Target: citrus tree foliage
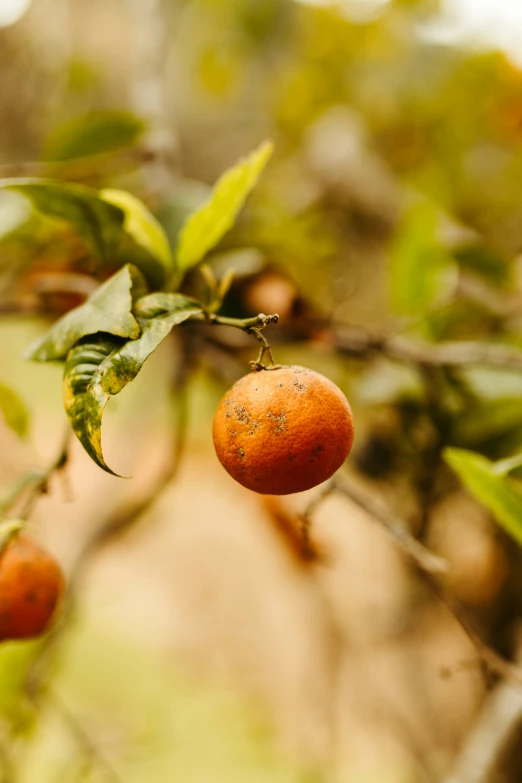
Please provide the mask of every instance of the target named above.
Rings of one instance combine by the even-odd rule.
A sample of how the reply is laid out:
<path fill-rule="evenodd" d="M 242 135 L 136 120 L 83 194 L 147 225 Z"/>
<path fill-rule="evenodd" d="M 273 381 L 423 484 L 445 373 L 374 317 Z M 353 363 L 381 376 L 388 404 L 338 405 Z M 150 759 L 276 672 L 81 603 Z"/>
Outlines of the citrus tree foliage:
<path fill-rule="evenodd" d="M 117 476 L 118 465 L 107 464 L 102 446 L 102 421 L 108 402 L 138 376 L 151 355 L 172 332 L 182 338 L 171 369 L 190 375 L 195 357 L 222 379 L 243 370 L 250 358 L 233 338 L 196 327 L 193 322 L 254 316 L 261 288 L 281 316 L 273 349 L 279 362 L 314 362 L 345 389 L 354 407 L 356 438 L 349 469 L 364 475 L 429 546 L 445 524 L 436 513 L 465 491 L 487 512 L 486 537 L 506 557 L 476 579 L 487 590 L 471 605 L 485 638 L 496 650 L 514 652 L 509 628 L 522 617 L 519 575 L 522 564 L 522 453 L 521 291 L 522 71 L 501 53 L 441 44 L 425 33 L 439 3 L 434 0 L 391 0 L 387 3 L 307 3 L 290 0 L 202 0 L 197 3 L 155 3 L 163 8 L 166 56 L 160 65 L 167 129 L 175 140 L 166 179 L 158 178 L 155 131 L 139 113 L 94 107 L 119 106 L 134 92 L 133 51 L 105 74 L 98 64 L 115 59 L 95 23 L 85 29 L 86 47 L 59 47 L 44 56 L 21 24 L 2 31 L 0 125 L 0 296 L 8 327 L 11 314 L 30 322 L 30 334 L 46 329 L 25 351 L 28 359 L 56 364 L 63 372 L 64 407 L 72 430 L 95 464 Z M 20 699 L 34 647 L 0 649 L 0 711 L 19 727 Z M 27 406 L 41 393 L 10 377 L 8 363 L 0 375 L 0 422 L 22 438 L 30 433 Z M 88 775 L 63 743 L 68 768 L 41 762 L 55 751 L 43 726 L 35 757 L 26 754 L 26 744 L 5 736 L 31 780 Z M 114 20 L 119 39 L 126 46 L 130 4 L 76 2 L 71 25 L 87 11 Z M 103 638 L 81 656 L 73 649 L 69 658 L 84 678 L 108 648 Z M 99 679 L 106 663 L 100 659 L 93 693 L 100 697 L 114 682 L 123 689 L 113 701 L 126 706 L 129 677 Z M 412 628 L 428 602 L 414 593 L 407 619 L 391 626 Z M 475 550 L 459 541 L 456 555 L 469 555 L 466 588 L 475 588 Z M 135 740 L 126 780 L 154 779 L 150 766 L 136 767 Z M 174 745 L 171 778 L 189 779 L 192 772 L 178 767 L 186 738 Z M 141 737 L 152 712 L 136 691 L 136 717 Z M 437 747 L 435 767 L 400 777 L 438 776 L 448 761 Z M 227 164 L 267 135 L 272 138 L 222 174 Z M 518 361 L 490 362 L 487 351 L 518 354 Z M 456 512 L 447 524 L 453 533 L 465 527 Z M 132 645 L 114 655 L 116 671 Z M 88 52 L 100 50 L 100 63 L 88 62 Z M 170 712 L 165 733 L 172 753 Z M 259 766 L 240 780 L 259 779 Z M 51 68 L 64 56 L 60 78 Z M 166 692 L 158 678 L 158 702 Z M 47 479 L 34 475 L 44 492 Z M 137 671 L 131 686 L 144 682 Z M 462 362 L 450 358 L 456 346 Z"/>
<path fill-rule="evenodd" d="M 90 295 L 85 303 L 69 311 L 53 325 L 47 333 L 28 349 L 27 357 L 36 361 L 59 361 L 64 363 L 64 406 L 73 430 L 89 455 L 101 468 L 113 474 L 103 456 L 101 441 L 102 416 L 107 402 L 137 376 L 146 360 L 175 326 L 205 311 L 203 304 L 186 296 L 164 289 L 181 281 L 184 273 L 199 262 L 232 226 L 247 196 L 254 186 L 271 153 L 271 144 L 265 143 L 247 159 L 241 161 L 222 176 L 208 201 L 190 217 L 181 232 L 177 256 L 172 253 L 164 229 L 143 203 L 129 192 L 111 189 L 97 191 L 81 186 L 43 179 L 7 180 L 0 182 L 0 187 L 18 192 L 31 201 L 36 211 L 48 218 L 65 222 L 83 237 L 91 251 L 103 260 L 118 258 L 123 259 L 130 244 L 134 245 L 133 263 L 126 263 Z M 24 435 L 27 426 L 24 409 L 13 392 L 6 387 L 0 387 L 0 405 L 10 426 Z"/>
<path fill-rule="evenodd" d="M 114 186 L 90 187 L 56 178 L 3 180 L 2 189 L 21 194 L 35 207 L 29 220 L 22 208 L 4 237 L 5 264 L 0 271 L 0 283 L 7 290 L 16 276 L 52 251 L 53 269 L 93 274 L 102 284 L 83 305 L 67 313 L 29 351 L 34 360 L 65 362 L 72 377 L 78 373 L 79 346 L 93 352 L 79 383 L 66 383 L 67 405 L 80 436 L 98 461 L 103 461 L 99 435 L 101 413 L 114 385 L 103 389 L 95 368 L 117 360 L 121 369 L 136 342 L 130 378 L 159 339 L 197 304 L 171 305 L 155 315 L 148 296 L 175 293 L 188 273 L 218 242 L 225 249 L 256 247 L 265 259 L 274 259 L 316 305 L 334 297 L 339 319 L 352 322 L 368 310 L 376 319 L 387 307 L 410 336 L 434 341 L 486 339 L 517 345 L 520 341 L 518 323 L 500 313 L 494 302 L 507 301 L 516 289 L 516 256 L 522 237 L 518 216 L 522 156 L 520 142 L 520 72 L 500 53 L 477 53 L 430 44 L 417 31 L 435 7 L 431 2 L 391 2 L 361 24 L 338 8 L 272 1 L 268 3 L 204 3 L 187 11 L 187 30 L 201 31 L 186 47 L 176 47 L 177 70 L 194 78 L 178 85 L 180 122 L 195 90 L 205 118 L 223 100 L 223 137 L 244 114 L 246 95 L 254 117 L 268 114 L 278 137 L 278 159 L 264 182 L 256 209 L 226 235 L 272 151 L 267 143 L 220 177 L 209 199 L 200 193 L 173 197 L 158 210 L 161 223 L 133 193 Z M 377 416 L 384 406 L 399 417 L 392 450 L 399 464 L 407 464 L 413 484 L 422 480 L 423 461 L 411 462 L 411 453 L 431 454 L 441 471 L 444 446 L 475 452 L 494 463 L 522 449 L 521 385 L 497 373 L 440 371 L 435 379 L 437 407 L 427 399 L 422 372 L 385 360 L 371 360 L 356 376 L 363 408 Z M 118 154 L 141 139 L 146 126 L 140 118 L 119 110 L 78 113 L 52 130 L 43 144 L 43 159 L 57 163 Z M 375 252 L 386 268 L 374 274 L 376 295 L 358 307 L 361 270 L 377 263 Z M 184 135 L 185 155 L 198 157 L 199 135 Z M 417 434 L 424 428 L 436 428 L 430 446 Z M 325 292 L 325 281 L 336 275 L 335 291 Z M 517 478 L 496 476 L 515 490 Z M 338 147 L 346 151 L 339 160 L 328 156 Z M 187 202 L 200 203 L 187 220 Z"/>
<path fill-rule="evenodd" d="M 131 146 L 137 142 L 145 131 L 145 123 L 135 115 L 129 112 L 117 111 L 99 111 L 79 115 L 60 125 L 51 132 L 46 140 L 43 153 L 43 159 L 51 161 L 63 161 L 108 153 Z"/>

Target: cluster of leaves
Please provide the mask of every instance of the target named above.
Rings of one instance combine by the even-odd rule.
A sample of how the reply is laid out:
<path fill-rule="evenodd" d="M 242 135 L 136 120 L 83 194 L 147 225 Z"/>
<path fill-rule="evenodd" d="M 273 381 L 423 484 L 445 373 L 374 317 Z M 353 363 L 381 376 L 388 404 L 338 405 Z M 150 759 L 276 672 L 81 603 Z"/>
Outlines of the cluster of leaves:
<path fill-rule="evenodd" d="M 81 235 L 94 255 L 103 260 L 117 260 L 120 269 L 94 291 L 84 304 L 69 311 L 27 351 L 27 357 L 36 361 L 64 362 L 64 405 L 73 430 L 91 458 L 106 471 L 113 473 L 102 456 L 101 427 L 103 412 L 107 402 L 137 376 L 145 361 L 177 324 L 208 311 L 203 303 L 177 292 L 185 273 L 199 263 L 231 227 L 247 196 L 254 186 L 271 153 L 271 144 L 264 143 L 248 157 L 226 172 L 218 181 L 209 200 L 189 217 L 180 234 L 176 252 L 172 251 L 162 226 L 141 201 L 125 191 L 113 190 L 97 191 L 75 184 L 39 179 L 2 180 L 0 187 L 17 191 L 30 200 L 34 208 L 45 217 L 65 221 Z M 12 390 L 0 386 L 0 404 L 8 421 L 21 433 L 27 425 Z"/>
<path fill-rule="evenodd" d="M 340 184 L 303 208 L 293 208 L 292 201 L 304 180 L 303 192 L 320 192 L 319 181 L 292 163 L 275 168 L 258 225 L 246 224 L 249 240 L 294 274 L 300 287 L 313 298 L 325 284 L 336 258 L 344 260 L 334 268 L 340 276 L 335 294 L 351 290 L 353 274 L 372 260 L 364 255 L 377 239 L 388 253 L 391 310 L 403 320 L 420 325 L 411 332 L 433 341 L 480 337 L 518 344 L 518 327 L 495 310 L 494 301 L 511 295 L 515 274 L 514 257 L 520 243 L 519 199 L 520 143 L 520 73 L 499 53 L 480 54 L 431 44 L 418 34 L 418 20 L 435 9 L 431 2 L 394 1 L 362 25 L 351 23 L 348 10 L 268 2 L 261 13 L 254 2 L 227 5 L 228 25 L 215 24 L 223 9 L 210 2 L 191 8 L 184 22 L 201 33 L 176 53 L 180 73 L 192 70 L 214 102 L 217 90 L 227 101 L 227 128 L 235 123 L 235 94 L 242 113 L 245 91 L 256 101 L 258 81 L 267 85 L 272 119 L 289 154 L 304 153 L 312 171 L 317 163 L 307 134 L 320 134 L 324 117 L 331 123 L 338 106 L 349 106 L 355 120 L 353 136 L 362 139 L 358 157 L 364 166 L 363 184 L 377 181 L 383 162 L 396 188 L 391 201 L 403 203 L 402 217 L 387 211 L 386 202 L 360 197 L 357 178 Z M 95 191 L 59 182 L 9 181 L 5 185 L 21 190 L 46 216 L 67 221 L 88 247 L 89 253 L 117 272 L 84 306 L 64 317 L 53 333 L 33 349 L 35 359 L 47 360 L 65 344 L 58 359 L 72 370 L 72 358 L 79 362 L 81 345 L 93 349 L 88 374 L 66 389 L 67 404 L 89 451 L 103 463 L 98 427 L 104 406 L 127 370 L 132 377 L 169 324 L 201 304 L 177 293 L 182 277 L 217 242 L 233 221 L 235 209 L 198 210 L 177 237 L 177 252 L 172 252 L 161 227 L 130 193 L 112 190 Z M 519 450 L 522 444 L 521 388 L 500 381 L 498 373 L 457 372 L 459 387 L 442 378 L 439 391 L 450 426 L 441 427 L 437 444 L 440 458 L 446 445 L 459 448 L 458 460 L 447 458 L 464 480 L 475 464 L 490 465 L 495 485 L 518 493 L 517 480 L 496 470 L 498 458 Z M 139 140 L 144 125 L 133 116 L 96 114 L 66 122 L 44 143 L 44 159 L 62 161 L 80 156 L 106 154 Z M 410 424 L 417 404 L 417 418 L 432 416 L 417 389 L 414 403 L 406 382 L 391 383 L 383 362 L 380 391 L 388 390 L 385 402 Z M 0 394 L 0 404 L 9 420 L 23 431 L 25 413 L 10 392 Z M 361 373 L 368 386 L 378 374 L 370 362 Z M 238 194 L 256 170 L 231 172 L 226 176 L 244 178 Z M 169 297 L 141 309 L 151 291 Z M 183 129 L 183 105 L 190 105 L 190 96 L 181 92 L 179 121 Z M 187 133 L 183 144 L 190 171 L 191 139 Z M 107 313 L 99 313 L 96 298 L 107 296 Z M 469 279 L 482 285 L 474 293 L 461 284 Z M 116 360 L 118 383 L 105 369 Z M 501 521 L 505 518 L 491 498 L 487 503 Z M 446 228 L 458 241 L 442 241 Z M 216 310 L 219 295 L 207 309 Z"/>
<path fill-rule="evenodd" d="M 503 255 L 495 252 L 453 222 L 453 232 L 446 230 L 452 223 L 450 217 L 431 201 L 420 200 L 403 215 L 390 248 L 390 293 L 394 310 L 403 317 L 413 318 L 411 332 L 429 341 L 453 339 L 461 335 L 477 338 L 477 328 L 484 328 L 484 338 L 491 339 L 486 326 L 488 322 L 481 305 L 480 292 L 498 289 L 509 297 L 514 289 L 512 268 Z M 466 490 L 485 506 L 508 534 L 522 545 L 522 485 L 513 475 L 522 464 L 520 429 L 521 424 L 520 397 L 522 390 L 518 372 L 457 368 L 452 374 L 442 372 L 429 380 L 437 395 L 436 410 L 426 410 L 438 431 L 434 449 L 459 478 Z M 517 345 L 519 341 L 518 333 L 501 314 L 497 323 L 497 341 Z M 466 289 L 465 281 L 480 281 L 478 302 L 474 300 L 477 283 Z M 399 386 L 395 400 L 400 410 L 404 387 Z M 423 395 L 416 391 L 424 416 L 426 411 Z M 478 322 L 474 323 L 472 317 L 474 304 L 478 313 Z M 516 455 L 505 458 L 513 449 Z"/>
<path fill-rule="evenodd" d="M 381 369 L 372 368 L 365 378 L 368 400 L 378 388 L 376 403 L 390 405 L 399 416 L 403 456 L 407 458 L 413 482 L 422 485 L 425 475 L 436 468 L 439 478 L 447 465 L 455 472 L 468 492 L 490 511 L 502 528 L 522 545 L 522 485 L 516 476 L 522 462 L 521 415 L 520 398 L 522 391 L 519 371 L 465 366 L 426 374 L 418 368 L 409 371 L 385 364 Z M 407 335 L 425 340 L 425 351 L 430 352 L 429 344 L 461 338 L 476 340 L 481 329 L 485 340 L 491 341 L 490 320 L 494 314 L 493 298 L 502 292 L 502 308 L 514 289 L 512 265 L 475 236 L 471 236 L 434 202 L 419 198 L 403 215 L 390 245 L 389 258 L 390 298 L 394 312 L 409 323 Z M 520 342 L 517 326 L 510 324 L 507 309 L 498 308 L 495 342 L 518 346 Z M 421 460 L 412 460 L 412 454 L 421 451 Z M 484 291 L 492 293 L 484 305 Z"/>

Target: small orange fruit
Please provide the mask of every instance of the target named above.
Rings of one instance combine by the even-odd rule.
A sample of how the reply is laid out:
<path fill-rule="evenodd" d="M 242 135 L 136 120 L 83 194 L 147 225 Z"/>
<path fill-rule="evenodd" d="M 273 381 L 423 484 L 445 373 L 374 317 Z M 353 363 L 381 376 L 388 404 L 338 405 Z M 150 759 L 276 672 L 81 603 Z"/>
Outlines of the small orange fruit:
<path fill-rule="evenodd" d="M 245 487 L 263 494 L 283 495 L 304 491 L 321 483 L 333 475 L 342 464 L 351 450 L 354 429 L 352 411 L 343 393 L 332 381 L 312 370 L 297 366 L 284 366 L 279 368 L 250 373 L 237 381 L 221 400 L 215 415 L 213 425 L 213 439 L 218 458 L 230 475 Z"/>
<path fill-rule="evenodd" d="M 43 634 L 49 627 L 56 607 L 64 589 L 65 581 L 61 568 L 54 558 L 41 547 L 31 536 L 21 533 L 9 540 L 0 554 L 0 641 L 32 638 Z"/>

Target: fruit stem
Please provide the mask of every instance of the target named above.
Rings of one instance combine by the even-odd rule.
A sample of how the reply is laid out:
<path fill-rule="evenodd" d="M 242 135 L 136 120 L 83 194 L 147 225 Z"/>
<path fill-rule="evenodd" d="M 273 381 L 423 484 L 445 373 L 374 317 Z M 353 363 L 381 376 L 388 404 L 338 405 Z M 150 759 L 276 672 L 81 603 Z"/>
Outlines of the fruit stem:
<path fill-rule="evenodd" d="M 259 328 L 250 327 L 247 331 L 257 339 L 260 344 L 260 350 L 257 359 L 249 363 L 253 370 L 259 371 L 265 369 L 277 369 L 281 366 L 275 364 L 270 345 Z M 265 352 L 268 356 L 269 360 L 269 365 L 265 366 L 262 362 Z"/>
<path fill-rule="evenodd" d="M 201 314 L 192 316 L 191 320 L 203 321 L 213 324 L 238 328 L 254 336 L 256 340 L 260 343 L 260 349 L 256 360 L 248 363 L 255 371 L 279 369 L 280 365 L 275 364 L 271 348 L 262 331 L 269 323 L 277 323 L 279 319 L 279 314 L 272 314 L 268 315 L 261 313 L 254 317 L 242 319 L 220 316 L 206 310 Z M 265 366 L 262 362 L 265 354 L 268 356 L 269 364 Z"/>

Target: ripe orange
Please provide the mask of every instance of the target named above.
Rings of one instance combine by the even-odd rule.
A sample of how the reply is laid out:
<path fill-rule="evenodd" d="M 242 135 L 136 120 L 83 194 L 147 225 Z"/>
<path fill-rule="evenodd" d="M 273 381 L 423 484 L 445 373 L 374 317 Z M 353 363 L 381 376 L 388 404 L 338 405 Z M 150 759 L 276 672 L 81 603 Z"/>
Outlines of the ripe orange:
<path fill-rule="evenodd" d="M 353 440 L 353 415 L 347 400 L 339 388 L 327 378 L 307 368 L 296 366 L 285 366 L 281 368 L 250 373 L 235 383 L 222 399 L 215 414 L 213 426 L 213 439 L 218 458 L 230 475 L 244 486 L 259 493 L 279 495 L 301 492 L 319 484 L 334 474 L 349 454 Z"/>
<path fill-rule="evenodd" d="M 9 540 L 0 554 L 0 641 L 37 637 L 46 631 L 50 624 L 57 604 L 64 590 L 64 578 L 59 564 L 30 536 L 22 533 Z"/>

